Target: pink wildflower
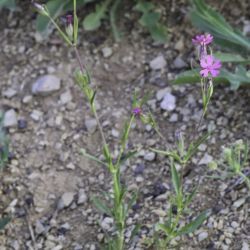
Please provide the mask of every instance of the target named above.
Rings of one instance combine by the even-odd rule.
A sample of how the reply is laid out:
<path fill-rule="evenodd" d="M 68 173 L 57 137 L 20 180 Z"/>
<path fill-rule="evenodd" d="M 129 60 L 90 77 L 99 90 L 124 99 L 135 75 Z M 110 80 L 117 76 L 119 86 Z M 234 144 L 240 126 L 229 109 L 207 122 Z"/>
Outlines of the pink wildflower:
<path fill-rule="evenodd" d="M 203 46 L 209 45 L 213 40 L 213 36 L 210 34 L 207 34 L 203 35 L 196 35 L 195 38 L 192 39 L 193 44 Z"/>
<path fill-rule="evenodd" d="M 219 75 L 219 70 L 221 67 L 222 66 L 220 60 L 216 59 L 211 55 L 207 55 L 202 58 L 201 57 L 200 64 L 201 68 L 202 66 L 202 70 L 200 72 L 201 76 L 204 77 L 208 77 L 209 73 L 210 73 L 212 77 L 215 77 Z"/>
<path fill-rule="evenodd" d="M 139 107 L 135 107 L 132 111 L 132 113 L 136 116 L 140 116 L 142 112 L 141 108 Z"/>

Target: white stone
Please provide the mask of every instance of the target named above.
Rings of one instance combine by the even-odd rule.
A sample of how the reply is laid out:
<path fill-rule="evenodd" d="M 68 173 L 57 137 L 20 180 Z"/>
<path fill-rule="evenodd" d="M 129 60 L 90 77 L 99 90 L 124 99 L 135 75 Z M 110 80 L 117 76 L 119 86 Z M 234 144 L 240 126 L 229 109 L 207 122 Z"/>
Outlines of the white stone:
<path fill-rule="evenodd" d="M 71 102 L 72 98 L 71 92 L 69 90 L 65 92 L 60 95 L 60 100 L 62 104 L 66 104 L 70 102 Z"/>
<path fill-rule="evenodd" d="M 175 110 L 176 106 L 176 97 L 170 93 L 166 93 L 164 96 L 163 100 L 160 105 L 161 109 L 168 111 L 171 111 Z"/>
<path fill-rule="evenodd" d="M 87 197 L 86 193 L 84 189 L 79 189 L 78 194 L 78 198 L 77 203 L 78 205 L 83 204 L 87 201 Z"/>
<path fill-rule="evenodd" d="M 200 242 L 204 240 L 208 237 L 208 233 L 206 232 L 201 232 L 198 236 L 198 241 Z"/>
<path fill-rule="evenodd" d="M 150 62 L 150 68 L 153 70 L 160 70 L 164 69 L 167 64 L 166 61 L 162 55 L 159 55 Z"/>
<path fill-rule="evenodd" d="M 112 228 L 114 222 L 113 218 L 107 217 L 106 217 L 102 220 L 101 225 L 102 229 L 106 231 L 110 231 Z"/>
<path fill-rule="evenodd" d="M 4 93 L 2 93 L 4 97 L 10 98 L 14 97 L 17 93 L 17 91 L 13 89 L 10 88 L 4 91 L 2 92 Z"/>
<path fill-rule="evenodd" d="M 206 153 L 199 162 L 199 165 L 206 165 L 211 162 L 213 161 L 213 157 L 210 155 Z"/>
<path fill-rule="evenodd" d="M 144 155 L 144 159 L 147 161 L 154 161 L 156 157 L 156 153 L 154 152 L 149 152 Z"/>
<path fill-rule="evenodd" d="M 46 96 L 54 92 L 59 90 L 61 86 L 61 80 L 57 77 L 53 75 L 46 75 L 37 79 L 35 83 L 32 86 L 32 93 L 36 95 L 39 95 Z"/>
<path fill-rule="evenodd" d="M 13 127 L 17 126 L 17 115 L 14 109 L 11 109 L 7 111 L 4 116 L 3 122 L 3 126 L 7 128 L 9 127 Z"/>
<path fill-rule="evenodd" d="M 62 209 L 70 206 L 74 199 L 74 197 L 75 193 L 71 192 L 67 192 L 63 194 L 60 199 L 58 203 L 58 209 Z"/>
<path fill-rule="evenodd" d="M 88 132 L 92 134 L 93 133 L 96 131 L 97 125 L 97 121 L 94 119 L 88 119 L 86 120 L 85 121 L 85 125 L 87 129 Z"/>
<path fill-rule="evenodd" d="M 42 112 L 37 110 L 33 110 L 30 116 L 31 116 L 31 118 L 35 121 L 39 121 L 41 118 L 43 113 Z"/>
<path fill-rule="evenodd" d="M 105 47 L 102 49 L 103 57 L 106 58 L 107 58 L 111 56 L 113 52 L 112 50 L 113 49 L 109 47 Z"/>
<path fill-rule="evenodd" d="M 247 242 L 243 241 L 241 250 L 249 250 L 249 246 Z"/>

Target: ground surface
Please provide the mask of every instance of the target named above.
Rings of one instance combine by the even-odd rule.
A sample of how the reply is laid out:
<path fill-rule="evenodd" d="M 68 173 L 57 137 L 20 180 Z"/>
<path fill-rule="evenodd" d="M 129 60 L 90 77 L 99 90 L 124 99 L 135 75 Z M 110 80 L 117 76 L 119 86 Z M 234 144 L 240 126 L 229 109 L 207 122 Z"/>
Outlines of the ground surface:
<path fill-rule="evenodd" d="M 101 190 L 110 190 L 110 177 L 105 169 L 88 160 L 79 154 L 79 149 L 83 148 L 97 156 L 101 155 L 100 136 L 97 131 L 88 133 L 86 123 L 92 119 L 91 113 L 82 94 L 73 81 L 73 73 L 77 66 L 74 53 L 66 48 L 56 34 L 52 35 L 49 40 L 41 41 L 39 35 L 34 32 L 34 19 L 30 10 L 24 4 L 19 11 L 12 14 L 4 10 L 0 21 L 1 39 L 0 70 L 1 110 L 5 112 L 14 108 L 20 124 L 8 129 L 13 156 L 7 168 L 1 173 L 0 190 L 0 210 L 2 214 L 13 213 L 13 220 L 0 235 L 0 249 L 32 249 L 34 243 L 31 236 L 33 231 L 37 249 L 99 249 L 98 242 L 102 242 L 103 234 L 98 222 L 104 227 L 109 227 L 107 218 L 97 212 L 89 199 L 94 195 L 101 194 Z M 130 190 L 138 187 L 140 195 L 137 204 L 128 219 L 129 233 L 134 222 L 138 221 L 143 224 L 142 229 L 129 249 L 146 249 L 142 246 L 143 238 L 152 233 L 152 223 L 163 217 L 163 212 L 170 205 L 166 202 L 171 190 L 168 161 L 160 156 L 150 159 L 148 148 L 153 146 L 162 149 L 173 146 L 175 132 L 180 129 L 189 139 L 202 111 L 199 86 L 173 86 L 169 83 L 177 73 L 187 68 L 194 55 L 194 49 L 190 41 L 195 32 L 187 20 L 187 5 L 181 2 L 173 5 L 169 16 L 170 40 L 165 46 L 154 43 L 133 20 L 137 18 L 129 15 L 124 25 L 124 38 L 120 44 L 114 44 L 107 30 L 94 33 L 81 33 L 80 42 L 81 57 L 92 71 L 93 81 L 97 88 L 98 111 L 109 143 L 115 150 L 124 121 L 131 111 L 131 98 L 134 90 L 138 89 L 140 93 L 152 92 L 149 105 L 157 120 L 162 133 L 167 140 L 159 139 L 152 128 L 143 126 L 139 123 L 133 129 L 129 142 L 131 147 L 142 148 L 140 156 L 123 166 L 123 178 Z M 203 226 L 193 235 L 178 240 L 183 243 L 175 249 L 249 249 L 250 241 L 250 230 L 248 189 L 244 186 L 224 196 L 224 190 L 232 183 L 205 178 L 210 172 L 206 164 L 212 159 L 219 159 L 222 145 L 233 142 L 237 139 L 250 140 L 250 116 L 250 89 L 243 89 L 233 92 L 226 86 L 216 86 L 215 91 L 208 115 L 200 130 L 213 129 L 214 133 L 207 143 L 202 146 L 192 162 L 192 171 L 185 179 L 186 188 L 190 190 L 195 183 L 201 183 L 199 192 L 192 206 L 192 212 L 211 208 L 213 213 Z M 46 96 L 33 95 L 31 89 L 38 77 L 47 74 L 55 75 L 63 81 L 59 90 Z M 244 19 L 241 5 L 233 4 L 230 8 L 226 6 L 221 10 L 230 15 L 230 21 L 240 27 Z M 170 113 L 160 109 L 161 93 L 171 93 L 176 99 L 176 104 Z M 166 65 L 159 65 L 160 70 L 153 70 L 149 63 L 160 56 L 165 57 Z M 6 90 L 16 90 L 13 96 L 6 94 Z M 105 51 L 111 52 L 109 56 L 105 55 Z"/>

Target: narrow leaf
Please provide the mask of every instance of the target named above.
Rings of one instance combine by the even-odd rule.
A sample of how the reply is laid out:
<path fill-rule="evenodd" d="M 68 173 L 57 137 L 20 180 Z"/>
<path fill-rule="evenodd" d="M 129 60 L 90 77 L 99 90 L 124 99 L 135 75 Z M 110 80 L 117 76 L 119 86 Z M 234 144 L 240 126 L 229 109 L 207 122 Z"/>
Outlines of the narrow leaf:
<path fill-rule="evenodd" d="M 110 216 L 112 216 L 112 213 L 109 207 L 102 201 L 98 198 L 96 197 L 92 197 L 92 199 L 91 199 L 96 208 L 101 212 Z"/>
<path fill-rule="evenodd" d="M 179 196 L 181 192 L 181 186 L 179 174 L 176 169 L 174 162 L 173 161 L 171 165 L 171 169 L 172 183 L 173 185 L 177 196 Z"/>

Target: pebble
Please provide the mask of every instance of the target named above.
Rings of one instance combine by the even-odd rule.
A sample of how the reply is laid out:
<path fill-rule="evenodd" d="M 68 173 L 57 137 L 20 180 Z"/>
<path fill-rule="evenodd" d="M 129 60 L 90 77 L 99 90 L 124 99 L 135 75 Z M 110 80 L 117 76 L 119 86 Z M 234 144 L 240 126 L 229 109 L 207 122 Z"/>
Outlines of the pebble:
<path fill-rule="evenodd" d="M 84 189 L 79 189 L 78 193 L 78 197 L 77 204 L 79 205 L 83 204 L 87 201 L 87 197 L 86 193 Z"/>
<path fill-rule="evenodd" d="M 112 48 L 108 47 L 104 47 L 102 50 L 103 57 L 106 58 L 110 57 L 113 53 Z"/>
<path fill-rule="evenodd" d="M 178 114 L 176 113 L 174 113 L 170 116 L 169 121 L 172 122 L 177 122 L 178 120 Z"/>
<path fill-rule="evenodd" d="M 153 70 L 161 70 L 165 68 L 167 64 L 166 61 L 162 55 L 159 55 L 150 62 L 150 68 Z"/>
<path fill-rule="evenodd" d="M 27 127 L 27 121 L 23 119 L 19 119 L 18 122 L 18 128 L 23 130 L 24 129 L 28 128 Z"/>
<path fill-rule="evenodd" d="M 110 231 L 112 228 L 114 222 L 113 218 L 107 217 L 106 217 L 102 220 L 101 225 L 102 229 L 106 231 Z"/>
<path fill-rule="evenodd" d="M 163 100 L 160 105 L 161 109 L 168 111 L 171 111 L 175 110 L 176 106 L 176 97 L 170 93 L 166 93 L 164 96 Z"/>
<path fill-rule="evenodd" d="M 86 119 L 85 121 L 85 125 L 87 129 L 88 132 L 92 134 L 93 133 L 96 131 L 97 125 L 97 121 L 94 119 Z"/>
<path fill-rule="evenodd" d="M 239 199 L 233 203 L 233 207 L 238 208 L 242 206 L 245 202 L 246 199 L 245 198 L 241 198 Z"/>
<path fill-rule="evenodd" d="M 211 162 L 213 161 L 213 157 L 210 155 L 206 153 L 199 162 L 199 165 L 206 165 Z"/>
<path fill-rule="evenodd" d="M 113 128 L 112 129 L 111 133 L 113 137 L 118 138 L 120 134 L 119 131 Z"/>
<path fill-rule="evenodd" d="M 12 127 L 16 127 L 18 122 L 17 119 L 17 115 L 14 109 L 11 109 L 9 110 L 5 113 L 3 122 L 3 126 L 7 128 Z"/>
<path fill-rule="evenodd" d="M 39 78 L 33 83 L 32 88 L 32 93 L 36 95 L 40 95 L 45 96 L 49 95 L 54 92 L 59 90 L 61 87 L 61 80 L 57 77 L 53 75 L 46 75 Z"/>
<path fill-rule="evenodd" d="M 170 90 L 167 86 L 167 88 L 161 89 L 157 91 L 156 95 L 156 99 L 159 101 L 161 101 L 164 97 L 166 93 L 170 92 Z"/>
<path fill-rule="evenodd" d="M 249 250 L 249 246 L 247 242 L 243 241 L 241 250 Z"/>
<path fill-rule="evenodd" d="M 35 230 L 36 234 L 39 235 L 45 232 L 45 228 L 41 222 L 42 221 L 38 220 L 36 221 Z"/>
<path fill-rule="evenodd" d="M 144 159 L 147 161 L 151 161 L 150 162 L 155 160 L 156 156 L 156 153 L 154 152 L 149 152 L 144 155 Z"/>
<path fill-rule="evenodd" d="M 181 57 L 177 57 L 173 62 L 174 67 L 177 69 L 181 69 L 187 67 L 187 65 L 183 60 Z"/>
<path fill-rule="evenodd" d="M 41 118 L 43 114 L 42 112 L 37 110 L 33 110 L 31 114 L 30 115 L 31 118 L 35 121 L 39 121 Z"/>
<path fill-rule="evenodd" d="M 26 96 L 22 99 L 23 100 L 21 101 L 25 104 L 27 104 L 32 101 L 32 96 L 30 95 Z"/>
<path fill-rule="evenodd" d="M 70 163 L 66 165 L 66 168 L 71 170 L 75 170 L 75 166 L 71 161 Z"/>
<path fill-rule="evenodd" d="M 63 194 L 60 199 L 58 203 L 57 208 L 60 210 L 64 208 L 66 208 L 70 206 L 74 199 L 74 197 L 75 193 L 71 192 L 67 192 Z"/>
<path fill-rule="evenodd" d="M 200 242 L 204 240 L 208 237 L 208 233 L 206 232 L 201 232 L 198 236 L 198 241 Z"/>
<path fill-rule="evenodd" d="M 70 91 L 69 90 L 65 92 L 60 95 L 60 100 L 62 104 L 66 104 L 72 101 L 72 96 Z"/>
<path fill-rule="evenodd" d="M 4 93 L 2 93 L 4 97 L 9 98 L 9 99 L 13 97 L 17 94 L 17 91 L 13 89 L 10 88 L 4 91 L 2 92 Z"/>

